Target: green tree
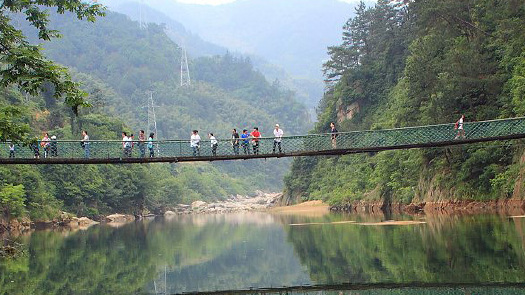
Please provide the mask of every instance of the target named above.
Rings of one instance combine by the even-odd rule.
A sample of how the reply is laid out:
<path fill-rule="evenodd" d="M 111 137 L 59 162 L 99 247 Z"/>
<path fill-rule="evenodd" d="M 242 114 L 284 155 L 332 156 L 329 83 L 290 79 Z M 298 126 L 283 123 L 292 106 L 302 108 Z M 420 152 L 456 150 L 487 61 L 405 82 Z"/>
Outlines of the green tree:
<path fill-rule="evenodd" d="M 2 209 L 2 214 L 8 218 L 13 217 L 19 217 L 25 214 L 26 210 L 25 211 L 24 197 L 25 193 L 23 185 L 15 185 L 8 184 L 0 188 L 0 209 Z"/>
<path fill-rule="evenodd" d="M 66 104 L 72 107 L 76 114 L 78 106 L 86 106 L 84 99 L 87 94 L 79 88 L 79 84 L 72 81 L 66 69 L 45 58 L 42 54 L 39 47 L 28 43 L 24 34 L 15 28 L 11 23 L 10 13 L 22 13 L 26 15 L 26 20 L 38 30 L 38 37 L 42 40 L 48 40 L 59 37 L 58 31 L 49 29 L 48 25 L 49 21 L 48 14 L 43 8 L 48 7 L 54 7 L 59 14 L 67 11 L 74 12 L 79 19 L 86 19 L 93 22 L 96 16 L 104 15 L 104 7 L 98 4 L 89 4 L 79 0 L 60 1 L 56 0 L 31 0 L 27 1 L 17 0 L 7 0 L 2 2 L 0 9 L 0 61 L 3 65 L 0 71 L 0 86 L 5 87 L 15 85 L 22 91 L 35 95 L 43 91 L 46 84 L 54 86 L 54 98 L 63 98 Z M 25 135 L 23 128 L 14 123 L 5 125 L 0 136 L 0 141 L 9 139 L 18 140 L 21 135 Z M 16 111 L 3 109 L 1 113 L 6 117 L 16 115 Z"/>
<path fill-rule="evenodd" d="M 381 0 L 373 7 L 358 6 L 355 17 L 348 20 L 343 29 L 343 44 L 328 49 L 331 57 L 325 65 L 325 73 L 331 82 L 319 106 L 317 132 L 326 132 L 330 122 L 337 122 L 339 131 L 375 129 L 454 122 L 463 113 L 469 121 L 493 119 L 504 117 L 522 116 L 524 112 L 525 38 L 521 30 L 525 24 L 525 4 L 518 1 L 463 1 L 443 0 L 395 1 Z M 307 166 L 304 160 L 296 160 L 286 181 L 286 192 L 293 197 L 326 199 L 332 203 L 349 203 L 359 200 L 406 203 L 456 199 L 484 200 L 502 198 L 523 197 L 521 176 L 523 148 L 516 145 L 509 147 L 493 144 L 478 144 L 462 148 L 430 149 L 381 153 L 362 156 L 346 156 L 321 160 Z M 351 104 L 357 104 L 360 110 L 350 118 L 344 113 Z M 307 184 L 302 179 L 312 179 Z"/>

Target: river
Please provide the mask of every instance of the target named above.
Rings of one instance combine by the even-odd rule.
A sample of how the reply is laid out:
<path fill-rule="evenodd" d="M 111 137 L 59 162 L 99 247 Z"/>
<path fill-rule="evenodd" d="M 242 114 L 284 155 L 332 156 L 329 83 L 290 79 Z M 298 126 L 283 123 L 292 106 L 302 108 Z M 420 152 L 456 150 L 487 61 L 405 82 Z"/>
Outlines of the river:
<path fill-rule="evenodd" d="M 455 216 L 388 216 L 389 219 L 409 221 L 400 223 L 382 223 L 388 218 L 383 216 L 329 214 L 307 216 L 249 212 L 235 214 L 174 216 L 170 218 L 158 218 L 117 226 L 97 225 L 85 230 L 38 231 L 13 238 L 25 245 L 26 254 L 16 259 L 0 261 L 0 294 L 176 294 L 194 292 L 229 291 L 236 290 L 292 288 L 293 294 L 392 294 L 394 288 L 396 294 L 523 294 L 525 278 L 525 218 L 491 215 Z"/>

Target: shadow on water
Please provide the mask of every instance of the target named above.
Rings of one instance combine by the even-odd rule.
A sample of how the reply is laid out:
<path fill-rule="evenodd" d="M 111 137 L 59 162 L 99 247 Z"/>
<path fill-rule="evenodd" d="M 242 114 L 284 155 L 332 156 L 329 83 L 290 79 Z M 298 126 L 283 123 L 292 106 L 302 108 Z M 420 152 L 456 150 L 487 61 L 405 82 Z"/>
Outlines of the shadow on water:
<path fill-rule="evenodd" d="M 466 216 L 426 216 L 428 217 L 330 214 L 314 217 L 310 216 L 256 213 L 179 216 L 132 223 L 116 228 L 108 226 L 96 226 L 84 231 L 70 232 L 39 231 L 18 238 L 26 247 L 28 255 L 14 259 L 0 261 L 0 295 L 7 294 L 177 294 L 197 292 L 223 294 L 349 294 L 522 294 L 525 280 L 525 219 L 488 215 Z M 384 224 L 390 219 L 419 221 L 402 225 Z"/>

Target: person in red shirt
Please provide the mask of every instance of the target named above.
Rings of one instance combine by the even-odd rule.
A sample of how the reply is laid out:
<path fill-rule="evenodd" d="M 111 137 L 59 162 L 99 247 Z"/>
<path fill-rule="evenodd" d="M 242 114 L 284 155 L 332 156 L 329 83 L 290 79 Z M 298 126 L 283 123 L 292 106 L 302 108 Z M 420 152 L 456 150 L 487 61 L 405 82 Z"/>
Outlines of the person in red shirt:
<path fill-rule="evenodd" d="M 254 155 L 257 155 L 259 152 L 259 147 L 261 135 L 257 127 L 254 127 L 253 131 L 251 133 L 252 139 L 252 143 Z"/>

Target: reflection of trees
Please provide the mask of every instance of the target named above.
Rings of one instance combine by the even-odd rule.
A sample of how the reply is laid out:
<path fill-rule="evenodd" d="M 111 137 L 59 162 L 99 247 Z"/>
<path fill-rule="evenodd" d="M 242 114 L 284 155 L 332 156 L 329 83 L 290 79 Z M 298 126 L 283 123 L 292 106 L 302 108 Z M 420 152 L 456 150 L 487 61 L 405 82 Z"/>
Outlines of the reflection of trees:
<path fill-rule="evenodd" d="M 525 278 L 525 258 L 520 237 L 513 222 L 494 216 L 473 216 L 449 219 L 429 218 L 427 225 L 371 227 L 352 225 L 293 227 L 288 228 L 288 238 L 293 244 L 303 264 L 307 266 L 313 281 L 318 284 L 386 282 L 523 282 Z"/>
<path fill-rule="evenodd" d="M 459 287 L 455 288 L 449 287 L 443 287 L 441 288 L 416 288 L 386 289 L 355 290 L 339 291 L 315 292 L 300 292 L 292 293 L 290 294 L 313 295 L 342 295 L 340 294 L 349 295 L 469 295 L 473 294 L 480 295 L 494 295 L 498 294 L 515 295 L 523 294 L 524 290 L 522 288 L 504 287 L 485 287 L 481 288 L 467 287 Z"/>
<path fill-rule="evenodd" d="M 166 239 L 170 237 L 175 237 L 175 241 L 166 243 L 180 249 L 167 255 L 168 271 L 167 275 L 168 291 L 181 292 L 246 289 L 251 287 L 288 286 L 308 284 L 310 281 L 290 246 L 285 240 L 285 234 L 281 227 L 275 224 L 271 215 L 252 213 L 242 213 L 223 215 L 206 215 L 182 217 L 176 222 L 156 223 L 155 226 L 163 227 L 162 231 L 158 231 L 153 239 Z M 164 269 L 162 266 L 156 280 L 158 284 L 164 280 Z M 153 283 L 150 281 L 149 290 L 153 290 Z"/>
<path fill-rule="evenodd" d="M 223 290 L 232 290 L 278 286 L 291 286 L 308 284 L 310 281 L 305 270 L 294 255 L 292 247 L 285 242 L 285 234 L 282 229 L 276 226 L 265 227 L 254 231 L 251 225 L 238 225 L 249 232 L 244 236 L 245 240 L 234 243 L 231 248 L 210 260 L 197 264 L 179 267 L 175 266 L 168 270 L 167 278 L 168 284 L 168 292 L 185 292 Z M 222 239 L 230 239 L 232 233 L 227 233 Z M 157 278 L 157 283 L 163 281 L 163 273 Z M 231 230 L 235 231 L 236 225 Z"/>
<path fill-rule="evenodd" d="M 22 237 L 30 254 L 17 260 L 0 261 L 0 294 L 129 294 L 151 292 L 154 280 L 164 276 L 165 266 L 168 271 L 168 287 L 173 292 L 244 288 L 255 286 L 265 287 L 308 283 L 309 279 L 304 269 L 294 255 L 292 247 L 286 243 L 282 228 L 269 222 L 267 214 L 247 214 L 243 216 L 220 216 L 178 217 L 170 221 L 162 220 L 133 223 L 117 228 L 96 225 L 88 230 L 68 234 L 39 231 L 28 237 Z"/>
<path fill-rule="evenodd" d="M 154 270 L 152 262 L 155 257 L 154 253 L 143 249 L 148 246 L 144 229 L 133 225 L 123 227 L 117 230 L 109 227 L 95 227 L 86 232 L 79 232 L 65 237 L 56 232 L 36 232 L 27 241 L 30 254 L 25 259 L 14 261 L 6 261 L 0 264 L 0 294 L 130 294 L 140 289 Z M 12 272 L 13 265 L 18 265 L 19 272 Z"/>
<path fill-rule="evenodd" d="M 485 216 L 444 218 L 440 217 L 427 217 L 427 225 L 371 227 L 348 224 L 290 227 L 289 223 L 337 221 L 347 217 L 333 215 L 312 220 L 298 217 L 271 216 L 264 214 L 235 215 L 211 215 L 176 217 L 172 220 L 149 221 L 128 224 L 117 229 L 103 226 L 92 227 L 88 230 L 68 234 L 40 231 L 20 239 L 25 242 L 29 255 L 18 259 L 0 262 L 0 294 L 128 294 L 153 292 L 153 280 L 159 285 L 164 281 L 164 270 L 167 270 L 167 288 L 170 293 L 290 286 L 310 284 L 371 283 L 382 282 L 402 283 L 413 282 L 431 283 L 486 282 L 524 282 L 525 258 L 520 230 L 525 220 Z M 387 294 L 370 290 L 359 294 Z"/>

